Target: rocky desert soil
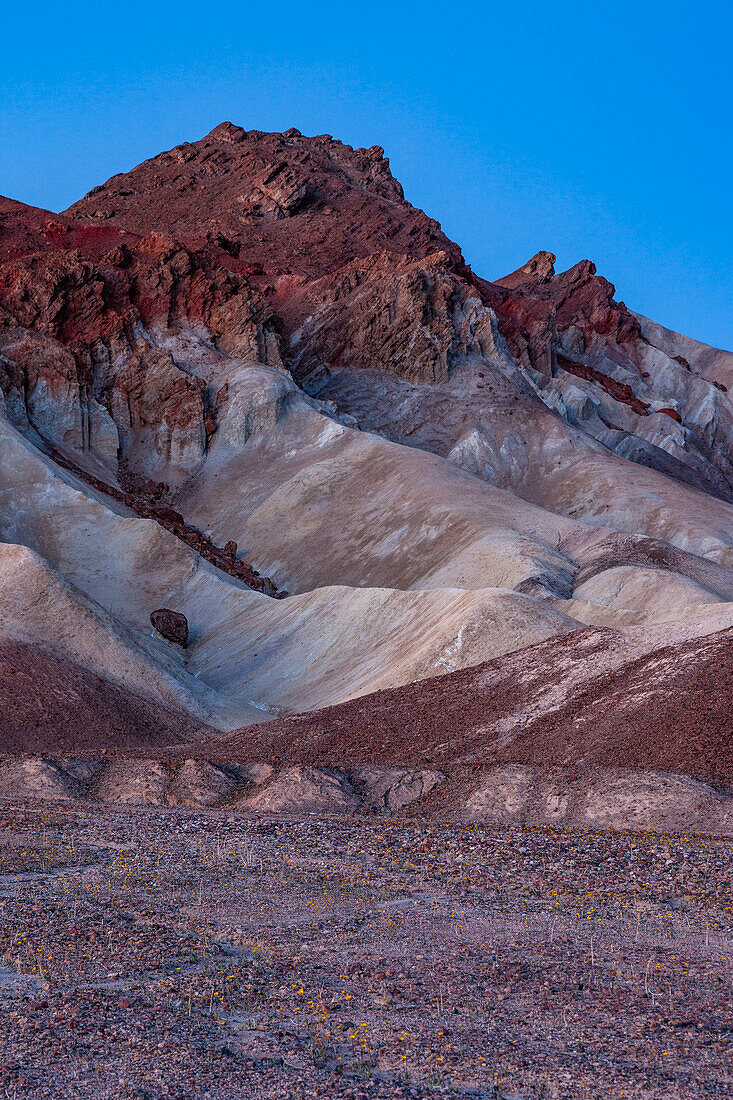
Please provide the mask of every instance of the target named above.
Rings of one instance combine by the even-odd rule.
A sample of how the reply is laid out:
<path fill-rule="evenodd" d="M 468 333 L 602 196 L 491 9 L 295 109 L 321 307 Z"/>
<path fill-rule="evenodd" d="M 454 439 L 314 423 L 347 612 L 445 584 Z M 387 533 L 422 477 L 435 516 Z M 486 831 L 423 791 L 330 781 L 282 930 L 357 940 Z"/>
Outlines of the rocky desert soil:
<path fill-rule="evenodd" d="M 728 1098 L 733 1090 L 731 994 L 733 939 L 731 842 L 723 837 L 534 827 L 429 824 L 309 815 L 236 815 L 220 810 L 84 807 L 18 801 L 0 804 L 0 1087 L 12 1098 L 141 1098 L 373 1097 L 658 1098 Z"/>

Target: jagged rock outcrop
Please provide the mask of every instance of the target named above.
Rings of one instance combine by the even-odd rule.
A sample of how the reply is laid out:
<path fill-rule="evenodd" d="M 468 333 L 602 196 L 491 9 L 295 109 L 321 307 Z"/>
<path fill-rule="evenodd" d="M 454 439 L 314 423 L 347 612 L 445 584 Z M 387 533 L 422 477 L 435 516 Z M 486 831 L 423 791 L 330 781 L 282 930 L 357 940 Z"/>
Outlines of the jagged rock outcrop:
<path fill-rule="evenodd" d="M 598 274 L 592 261 L 584 260 L 560 275 L 554 272 L 554 255 L 541 251 L 518 270 L 486 288 L 487 304 L 493 304 L 499 317 L 502 331 L 513 353 L 541 374 L 550 376 L 555 371 L 557 347 L 572 348 L 581 353 L 591 348 L 599 336 L 608 342 L 621 346 L 640 334 L 639 321 L 623 304 L 614 301 L 615 287 Z"/>
<path fill-rule="evenodd" d="M 186 480 L 203 460 L 216 425 L 217 378 L 211 386 L 209 366 L 223 357 L 240 356 L 271 364 L 281 372 L 279 324 L 261 293 L 241 274 L 224 269 L 205 251 L 194 253 L 166 233 L 153 231 L 141 237 L 113 227 L 97 230 L 4 200 L 0 207 L 0 386 L 10 423 L 102 491 L 170 527 L 222 567 L 274 595 L 276 587 L 243 562 L 232 561 L 184 523 L 182 516 L 159 507 L 169 488 Z"/>
<path fill-rule="evenodd" d="M 655 345 L 642 331 L 642 321 L 615 297 L 614 287 L 586 260 L 557 275 L 552 253 L 542 251 L 512 274 L 492 283 L 475 276 L 435 222 L 407 203 L 380 149 L 354 150 L 326 136 L 307 138 L 294 129 L 278 135 L 247 131 L 226 122 L 198 142 L 184 144 L 97 188 L 42 232 L 83 252 L 105 240 L 108 255 L 138 267 L 140 253 L 160 263 L 137 274 L 137 306 L 146 324 L 202 323 L 219 348 L 239 357 L 279 367 L 281 353 L 314 393 L 336 402 L 341 413 L 359 419 L 356 411 L 322 388 L 323 370 L 384 369 L 415 382 L 441 383 L 477 356 L 506 372 L 508 356 L 513 357 L 519 390 L 529 390 L 553 411 L 623 457 L 675 476 L 728 500 L 733 498 L 733 414 L 723 390 L 698 375 L 685 355 Z M 173 429 L 160 432 L 160 455 L 142 464 L 137 454 L 129 467 L 158 481 L 181 485 L 202 457 L 201 410 L 181 409 Z M 85 409 L 71 418 L 97 424 L 98 450 L 109 458 L 119 431 L 121 451 L 131 452 L 127 426 L 100 422 L 109 403 L 95 388 Z M 91 269 L 74 288 L 73 314 L 100 324 L 94 290 L 99 273 Z M 217 424 L 214 393 L 209 389 L 203 413 L 207 440 Z M 176 397 L 179 383 L 173 374 L 164 386 Z M 285 329 L 286 347 L 279 343 L 279 327 Z"/>
<path fill-rule="evenodd" d="M 466 362 L 469 357 L 499 359 L 505 352 L 494 314 L 484 306 L 474 288 L 450 269 L 450 258 L 442 251 L 420 260 L 396 259 L 388 253 L 352 262 L 331 275 L 325 276 L 294 292 L 281 309 L 289 336 L 290 362 L 297 376 L 303 377 L 319 369 L 381 369 L 415 382 L 446 382 L 454 369 Z"/>
<path fill-rule="evenodd" d="M 215 426 L 215 413 L 205 380 L 171 353 L 184 337 L 195 350 L 198 333 L 226 353 L 280 366 L 278 324 L 264 298 L 244 274 L 226 270 L 206 252 L 194 253 L 166 233 L 152 232 L 137 238 L 121 230 L 79 230 L 66 219 L 29 236 L 5 229 L 0 240 L 11 234 L 17 245 L 0 265 L 0 379 L 10 415 L 21 429 L 28 426 L 56 445 L 78 452 L 93 450 L 115 473 L 118 454 L 130 469 L 155 480 L 176 480 L 190 472 L 205 454 L 207 438 Z"/>

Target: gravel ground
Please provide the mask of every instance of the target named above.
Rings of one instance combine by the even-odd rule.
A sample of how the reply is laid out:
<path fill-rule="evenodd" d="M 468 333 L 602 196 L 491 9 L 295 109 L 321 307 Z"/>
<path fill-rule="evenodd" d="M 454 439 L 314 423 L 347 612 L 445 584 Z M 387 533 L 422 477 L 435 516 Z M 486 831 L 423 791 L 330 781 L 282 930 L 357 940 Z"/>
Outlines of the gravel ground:
<path fill-rule="evenodd" d="M 733 1094 L 731 986 L 733 971 L 732 847 L 729 838 L 509 827 L 439 826 L 391 821 L 237 816 L 222 812 L 4 803 L 0 808 L 0 1095 L 8 1097 L 181 1098 L 456 1096 L 538 1098 L 603 1097 L 654 1098 L 728 1097 Z"/>

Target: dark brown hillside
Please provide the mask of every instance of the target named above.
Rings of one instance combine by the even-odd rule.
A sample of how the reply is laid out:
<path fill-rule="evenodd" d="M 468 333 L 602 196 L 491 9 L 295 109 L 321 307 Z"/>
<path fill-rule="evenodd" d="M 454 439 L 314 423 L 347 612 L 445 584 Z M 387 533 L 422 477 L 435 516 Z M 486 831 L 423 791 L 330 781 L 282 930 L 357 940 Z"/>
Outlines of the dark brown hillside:
<path fill-rule="evenodd" d="M 254 757 L 301 763 L 339 764 L 368 762 L 479 766 L 512 763 L 586 771 L 604 767 L 646 768 L 686 774 L 724 788 L 733 784 L 733 630 L 727 630 L 703 639 L 658 647 L 640 656 L 621 636 L 609 631 L 589 629 L 557 637 L 500 659 L 421 682 L 359 698 L 334 707 L 237 732 L 195 748 L 197 754 L 221 759 Z"/>
<path fill-rule="evenodd" d="M 176 712 L 161 705 L 157 706 L 38 645 L 30 645 L 14 640 L 0 641 L 0 753 L 39 753 L 44 754 L 95 751 L 123 748 L 152 749 L 204 736 L 206 729 L 182 711 Z"/>

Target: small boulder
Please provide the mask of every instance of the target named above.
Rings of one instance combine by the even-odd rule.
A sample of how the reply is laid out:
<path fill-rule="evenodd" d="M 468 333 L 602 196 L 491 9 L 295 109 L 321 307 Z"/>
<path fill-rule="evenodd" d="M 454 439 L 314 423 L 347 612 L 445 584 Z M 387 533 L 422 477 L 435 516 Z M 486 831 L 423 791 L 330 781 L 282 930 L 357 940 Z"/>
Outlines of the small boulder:
<path fill-rule="evenodd" d="M 183 647 L 187 644 L 189 629 L 186 615 L 166 608 L 154 610 L 151 614 L 150 620 L 153 627 L 165 639 Z"/>

